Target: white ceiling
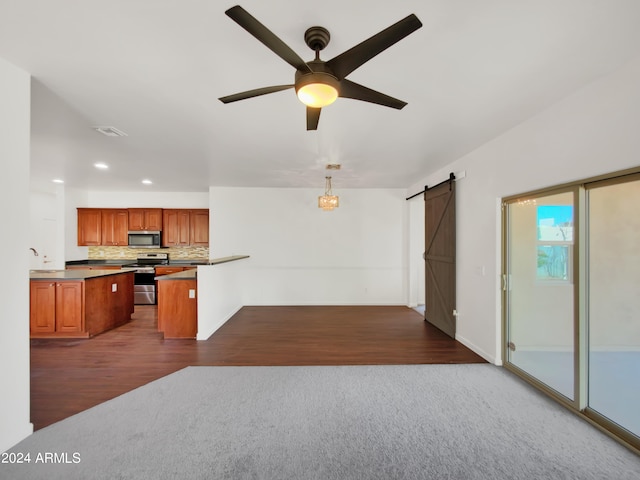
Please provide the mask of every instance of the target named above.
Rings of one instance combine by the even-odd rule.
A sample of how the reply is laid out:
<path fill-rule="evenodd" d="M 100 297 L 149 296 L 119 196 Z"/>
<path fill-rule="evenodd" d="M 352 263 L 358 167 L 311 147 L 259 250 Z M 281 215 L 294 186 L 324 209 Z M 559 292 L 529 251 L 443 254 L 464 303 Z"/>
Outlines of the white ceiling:
<path fill-rule="evenodd" d="M 343 98 L 323 110 L 318 131 L 306 131 L 305 108 L 290 90 L 225 105 L 217 97 L 264 86 L 293 83 L 294 70 L 223 13 L 234 4 L 210 0 L 0 0 L 0 57 L 33 75 L 32 126 L 32 182 L 35 189 L 50 185 L 53 178 L 64 178 L 66 186 L 118 191 L 206 191 L 210 186 L 323 187 L 326 163 L 341 163 L 342 171 L 332 173 L 334 189 L 368 187 L 403 188 L 474 149 L 640 54 L 640 0 L 326 0 L 319 2 L 292 0 L 245 0 L 240 4 L 305 59 L 312 60 L 313 52 L 304 44 L 303 32 L 312 25 L 322 25 L 331 32 L 331 42 L 321 55 L 326 61 L 414 12 L 424 26 L 350 74 L 349 79 L 408 102 L 403 111 Z M 109 138 L 92 131 L 92 125 L 111 125 L 127 133 L 128 137 Z M 109 164 L 109 171 L 98 171 L 92 166 L 97 160 Z M 142 177 L 153 180 L 151 187 L 140 184 Z"/>

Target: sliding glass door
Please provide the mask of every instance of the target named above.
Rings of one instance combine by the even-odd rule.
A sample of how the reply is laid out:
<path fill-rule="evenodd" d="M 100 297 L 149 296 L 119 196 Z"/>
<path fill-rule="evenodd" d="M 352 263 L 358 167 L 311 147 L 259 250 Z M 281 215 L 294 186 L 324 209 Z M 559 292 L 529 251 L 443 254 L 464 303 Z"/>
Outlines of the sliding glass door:
<path fill-rule="evenodd" d="M 640 292 L 640 177 L 635 175 L 612 181 L 599 182 L 587 186 L 588 216 L 588 362 L 588 405 L 591 410 L 640 437 Z"/>
<path fill-rule="evenodd" d="M 640 168 L 542 191 L 503 199 L 503 272 L 504 352 L 505 366 L 573 409 L 580 412 L 636 448 L 640 448 L 640 240 Z"/>
<path fill-rule="evenodd" d="M 575 381 L 574 377 L 575 333 L 574 231 L 575 191 L 564 191 L 533 198 L 519 199 L 506 204 L 507 236 L 506 272 L 504 278 L 508 319 L 507 328 L 508 344 L 507 361 L 528 375 L 570 400 L 574 399 Z"/>

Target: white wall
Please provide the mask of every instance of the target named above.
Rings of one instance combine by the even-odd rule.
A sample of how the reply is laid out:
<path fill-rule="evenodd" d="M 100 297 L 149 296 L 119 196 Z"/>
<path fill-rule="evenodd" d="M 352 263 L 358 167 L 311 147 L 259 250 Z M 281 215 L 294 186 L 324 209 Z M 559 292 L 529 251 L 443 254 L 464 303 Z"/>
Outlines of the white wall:
<path fill-rule="evenodd" d="M 78 205 L 74 205 L 77 207 L 101 208 L 209 208 L 209 192 L 203 192 L 120 192 L 98 191 L 87 191 L 86 204 Z"/>
<path fill-rule="evenodd" d="M 640 136 L 637 129 L 640 121 L 640 57 L 615 72 L 599 80 L 446 167 L 426 177 L 408 189 L 409 193 L 421 190 L 425 184 L 434 184 L 446 179 L 451 171 L 466 170 L 466 178 L 457 185 L 457 252 L 458 338 L 490 361 L 501 363 L 500 333 L 501 329 L 500 284 L 500 198 L 540 188 L 640 165 Z"/>
<path fill-rule="evenodd" d="M 245 305 L 245 286 L 246 270 L 251 259 L 243 259 L 235 261 L 216 265 L 198 266 L 197 275 L 198 295 L 198 317 L 197 340 L 206 340 L 241 308 Z"/>
<path fill-rule="evenodd" d="M 424 224 L 425 214 L 425 208 L 424 195 L 419 195 L 407 201 L 409 210 L 408 255 L 408 276 L 409 296 L 408 305 L 412 307 L 425 304 L 425 263 L 423 255 L 425 251 L 425 228 Z"/>
<path fill-rule="evenodd" d="M 3 310 L 0 322 L 0 432 L 0 452 L 4 451 L 33 432 L 33 426 L 30 422 L 29 323 L 29 254 L 29 232 L 27 228 L 11 228 L 0 236 L 1 251 L 7 253 L 3 259 L 3 273 L 0 277 L 0 304 Z M 29 202 L 30 85 L 30 75 L 0 59 L 0 158 L 4 181 L 0 193 L 0 215 L 5 225 L 25 225 L 25 219 L 30 219 Z"/>
<path fill-rule="evenodd" d="M 63 239 L 64 243 L 64 261 L 75 260 L 82 260 L 88 258 L 88 246 L 77 246 L 77 208 L 81 206 L 85 206 L 88 202 L 87 198 L 88 192 L 84 190 L 64 187 L 57 192 L 58 199 L 58 203 L 63 205 L 58 210 L 59 219 L 62 219 L 64 227 Z"/>
<path fill-rule="evenodd" d="M 334 189 L 334 194 L 340 195 L 340 207 L 329 212 L 317 208 L 317 197 L 323 193 L 322 189 L 284 188 L 244 188 L 210 187 L 210 235 L 213 258 L 237 254 L 251 255 L 251 263 L 244 268 L 245 305 L 281 305 L 408 304 L 406 263 L 408 211 L 403 189 Z"/>

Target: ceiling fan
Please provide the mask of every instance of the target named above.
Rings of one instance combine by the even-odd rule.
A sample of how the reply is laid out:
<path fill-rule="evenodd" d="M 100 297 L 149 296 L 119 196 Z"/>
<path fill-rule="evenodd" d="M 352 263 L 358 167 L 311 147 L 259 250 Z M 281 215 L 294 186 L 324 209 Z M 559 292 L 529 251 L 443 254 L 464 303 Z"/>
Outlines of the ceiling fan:
<path fill-rule="evenodd" d="M 306 105 L 307 130 L 317 130 L 321 108 L 330 104 L 338 97 L 349 98 L 377 104 L 401 110 L 407 103 L 348 80 L 345 77 L 372 58 L 421 27 L 422 23 L 414 14 L 410 15 L 330 60 L 324 61 L 319 58 L 319 52 L 325 48 L 330 39 L 329 31 L 323 27 L 315 26 L 307 29 L 304 36 L 306 44 L 315 52 L 315 60 L 304 62 L 294 51 L 272 32 L 240 6 L 235 6 L 224 12 L 232 19 L 280 57 L 296 69 L 294 83 L 260 88 L 219 98 L 224 104 L 294 88 L 300 100 Z"/>

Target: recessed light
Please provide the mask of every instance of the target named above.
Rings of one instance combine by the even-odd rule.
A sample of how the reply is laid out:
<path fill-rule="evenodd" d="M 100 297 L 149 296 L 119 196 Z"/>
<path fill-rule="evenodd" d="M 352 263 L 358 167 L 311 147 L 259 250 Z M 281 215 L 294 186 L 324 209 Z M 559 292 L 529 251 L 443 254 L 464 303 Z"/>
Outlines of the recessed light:
<path fill-rule="evenodd" d="M 56 179 L 58 178 L 52 180 L 53 183 L 62 184 L 64 183 L 64 180 L 60 179 Z"/>
<path fill-rule="evenodd" d="M 142 183 L 146 185 L 151 185 L 152 183 L 152 181 L 148 179 L 144 179 L 143 178 Z"/>
<path fill-rule="evenodd" d="M 99 163 L 95 163 L 94 166 L 95 168 L 102 169 L 104 170 L 109 168 L 107 164 L 100 162 Z"/>

